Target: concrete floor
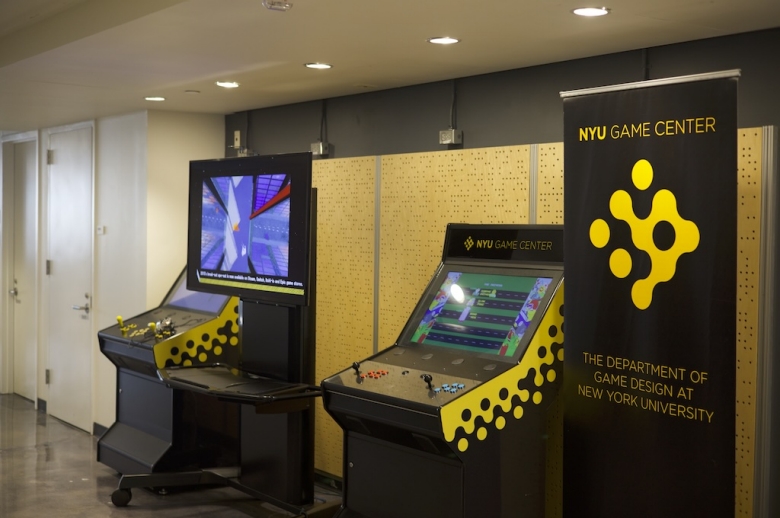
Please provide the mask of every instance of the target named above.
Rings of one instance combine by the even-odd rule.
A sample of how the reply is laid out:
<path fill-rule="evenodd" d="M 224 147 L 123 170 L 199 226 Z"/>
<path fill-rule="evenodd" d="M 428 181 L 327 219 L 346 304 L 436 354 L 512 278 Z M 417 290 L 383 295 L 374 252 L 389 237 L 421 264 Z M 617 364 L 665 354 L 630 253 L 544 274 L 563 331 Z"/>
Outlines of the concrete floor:
<path fill-rule="evenodd" d="M 164 516 L 174 518 L 195 517 L 224 518 L 267 518 L 288 517 L 292 515 L 270 505 L 252 499 L 235 489 L 227 488 L 180 490 L 164 496 L 141 489 L 134 489 L 131 503 L 123 509 L 111 505 L 110 497 L 118 482 L 118 475 L 110 468 L 95 461 L 97 438 L 35 410 L 33 403 L 16 395 L 0 395 L 0 518 L 31 518 L 50 517 L 61 518 L 118 517 L 135 518 Z M 319 498 L 333 498 L 328 495 L 317 494 Z"/>

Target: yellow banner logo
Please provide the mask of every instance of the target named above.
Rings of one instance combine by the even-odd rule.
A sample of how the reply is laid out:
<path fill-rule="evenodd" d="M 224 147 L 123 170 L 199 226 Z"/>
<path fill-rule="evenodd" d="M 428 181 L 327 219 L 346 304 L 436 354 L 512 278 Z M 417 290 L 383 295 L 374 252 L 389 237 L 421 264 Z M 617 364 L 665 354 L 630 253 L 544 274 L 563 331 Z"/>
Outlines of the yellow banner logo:
<path fill-rule="evenodd" d="M 471 236 L 470 235 L 464 243 L 464 245 L 467 251 L 470 251 L 474 244 L 474 242 Z"/>
<path fill-rule="evenodd" d="M 677 262 L 682 254 L 693 252 L 697 247 L 700 240 L 699 230 L 696 224 L 681 217 L 677 209 L 677 201 L 673 193 L 665 189 L 660 189 L 653 197 L 651 212 L 647 218 L 641 219 L 636 216 L 633 210 L 632 198 L 626 191 L 620 190 L 613 193 L 610 200 L 610 212 L 617 219 L 626 222 L 630 228 L 634 246 L 648 254 L 651 261 L 651 269 L 647 278 L 638 280 L 633 284 L 631 294 L 633 303 L 640 310 L 646 309 L 651 305 L 653 291 L 657 284 L 671 280 L 675 274 Z M 611 272 L 618 278 L 626 278 L 633 268 L 631 256 L 628 251 L 622 248 L 616 248 L 610 256 L 609 263 Z M 649 161 L 642 159 L 634 164 L 632 171 L 632 182 L 637 189 L 644 191 L 651 185 L 653 178 L 653 168 Z M 610 242 L 610 228 L 607 222 L 597 218 L 590 226 L 590 241 L 596 248 L 603 248 Z M 657 247 L 653 239 L 653 231 L 659 222 L 665 222 L 671 225 L 675 233 L 675 239 L 670 249 L 662 250 Z"/>

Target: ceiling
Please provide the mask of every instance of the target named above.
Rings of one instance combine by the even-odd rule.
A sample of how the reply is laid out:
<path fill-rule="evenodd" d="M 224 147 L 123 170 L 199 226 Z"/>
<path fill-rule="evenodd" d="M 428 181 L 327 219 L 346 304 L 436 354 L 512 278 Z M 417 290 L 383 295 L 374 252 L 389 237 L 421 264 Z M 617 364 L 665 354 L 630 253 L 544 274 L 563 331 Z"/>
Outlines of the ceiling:
<path fill-rule="evenodd" d="M 448 79 L 780 26 L 780 0 L 609 0 L 610 15 L 588 19 L 571 15 L 572 8 L 588 5 L 588 0 L 290 0 L 293 6 L 288 12 L 268 10 L 257 0 L 0 0 L 0 132 L 33 130 L 146 109 L 217 113 L 226 113 Z M 463 41 L 450 47 L 427 44 L 428 37 L 451 35 Z M 230 91 L 216 86 L 215 80 L 236 80 L 242 87 Z M 334 66 L 329 70 L 309 70 L 302 65 L 308 62 L 327 62 Z M 154 104 L 143 99 L 150 95 L 164 96 L 167 101 Z"/>

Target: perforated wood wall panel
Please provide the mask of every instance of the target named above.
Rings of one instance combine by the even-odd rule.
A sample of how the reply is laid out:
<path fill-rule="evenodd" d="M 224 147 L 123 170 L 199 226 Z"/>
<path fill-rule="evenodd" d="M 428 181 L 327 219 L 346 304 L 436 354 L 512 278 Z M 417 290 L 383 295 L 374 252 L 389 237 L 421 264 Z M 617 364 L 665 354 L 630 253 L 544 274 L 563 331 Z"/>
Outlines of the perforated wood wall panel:
<path fill-rule="evenodd" d="M 378 346 L 380 350 L 390 346 L 397 338 L 439 262 L 447 223 L 528 223 L 530 146 L 508 147 L 383 156 L 381 160 L 379 293 L 379 313 Z"/>
<path fill-rule="evenodd" d="M 361 157 L 359 158 L 314 161 L 313 166 L 313 184 L 318 192 L 317 254 L 316 377 L 317 382 L 349 366 L 352 362 L 370 356 L 373 348 L 376 157 Z M 342 473 L 342 432 L 317 399 L 315 438 L 315 468 L 340 477 Z"/>
<path fill-rule="evenodd" d="M 564 167 L 563 160 L 563 143 L 538 144 L 537 171 L 537 190 L 538 194 L 536 205 L 537 210 L 536 223 L 541 224 L 563 224 L 563 171 Z"/>
<path fill-rule="evenodd" d="M 759 293 L 760 239 L 762 200 L 762 128 L 750 128 L 739 131 L 738 144 L 738 209 L 737 334 L 736 441 L 736 518 L 753 518 L 753 511 L 757 362 L 759 312 L 758 297 Z"/>

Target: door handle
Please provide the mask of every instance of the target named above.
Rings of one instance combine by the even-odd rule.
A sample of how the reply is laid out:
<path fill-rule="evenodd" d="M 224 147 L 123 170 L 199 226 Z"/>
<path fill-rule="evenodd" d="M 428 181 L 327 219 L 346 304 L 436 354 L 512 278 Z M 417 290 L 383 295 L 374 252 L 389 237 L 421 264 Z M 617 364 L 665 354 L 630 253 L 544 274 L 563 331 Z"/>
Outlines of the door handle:
<path fill-rule="evenodd" d="M 10 290 L 9 289 L 8 293 L 13 296 L 16 297 L 18 294 L 18 289 L 14 288 Z"/>
<path fill-rule="evenodd" d="M 80 306 L 74 305 L 72 307 L 73 310 L 83 311 L 87 314 L 89 314 L 90 308 L 89 302 L 88 304 L 87 302 L 84 306 Z"/>

